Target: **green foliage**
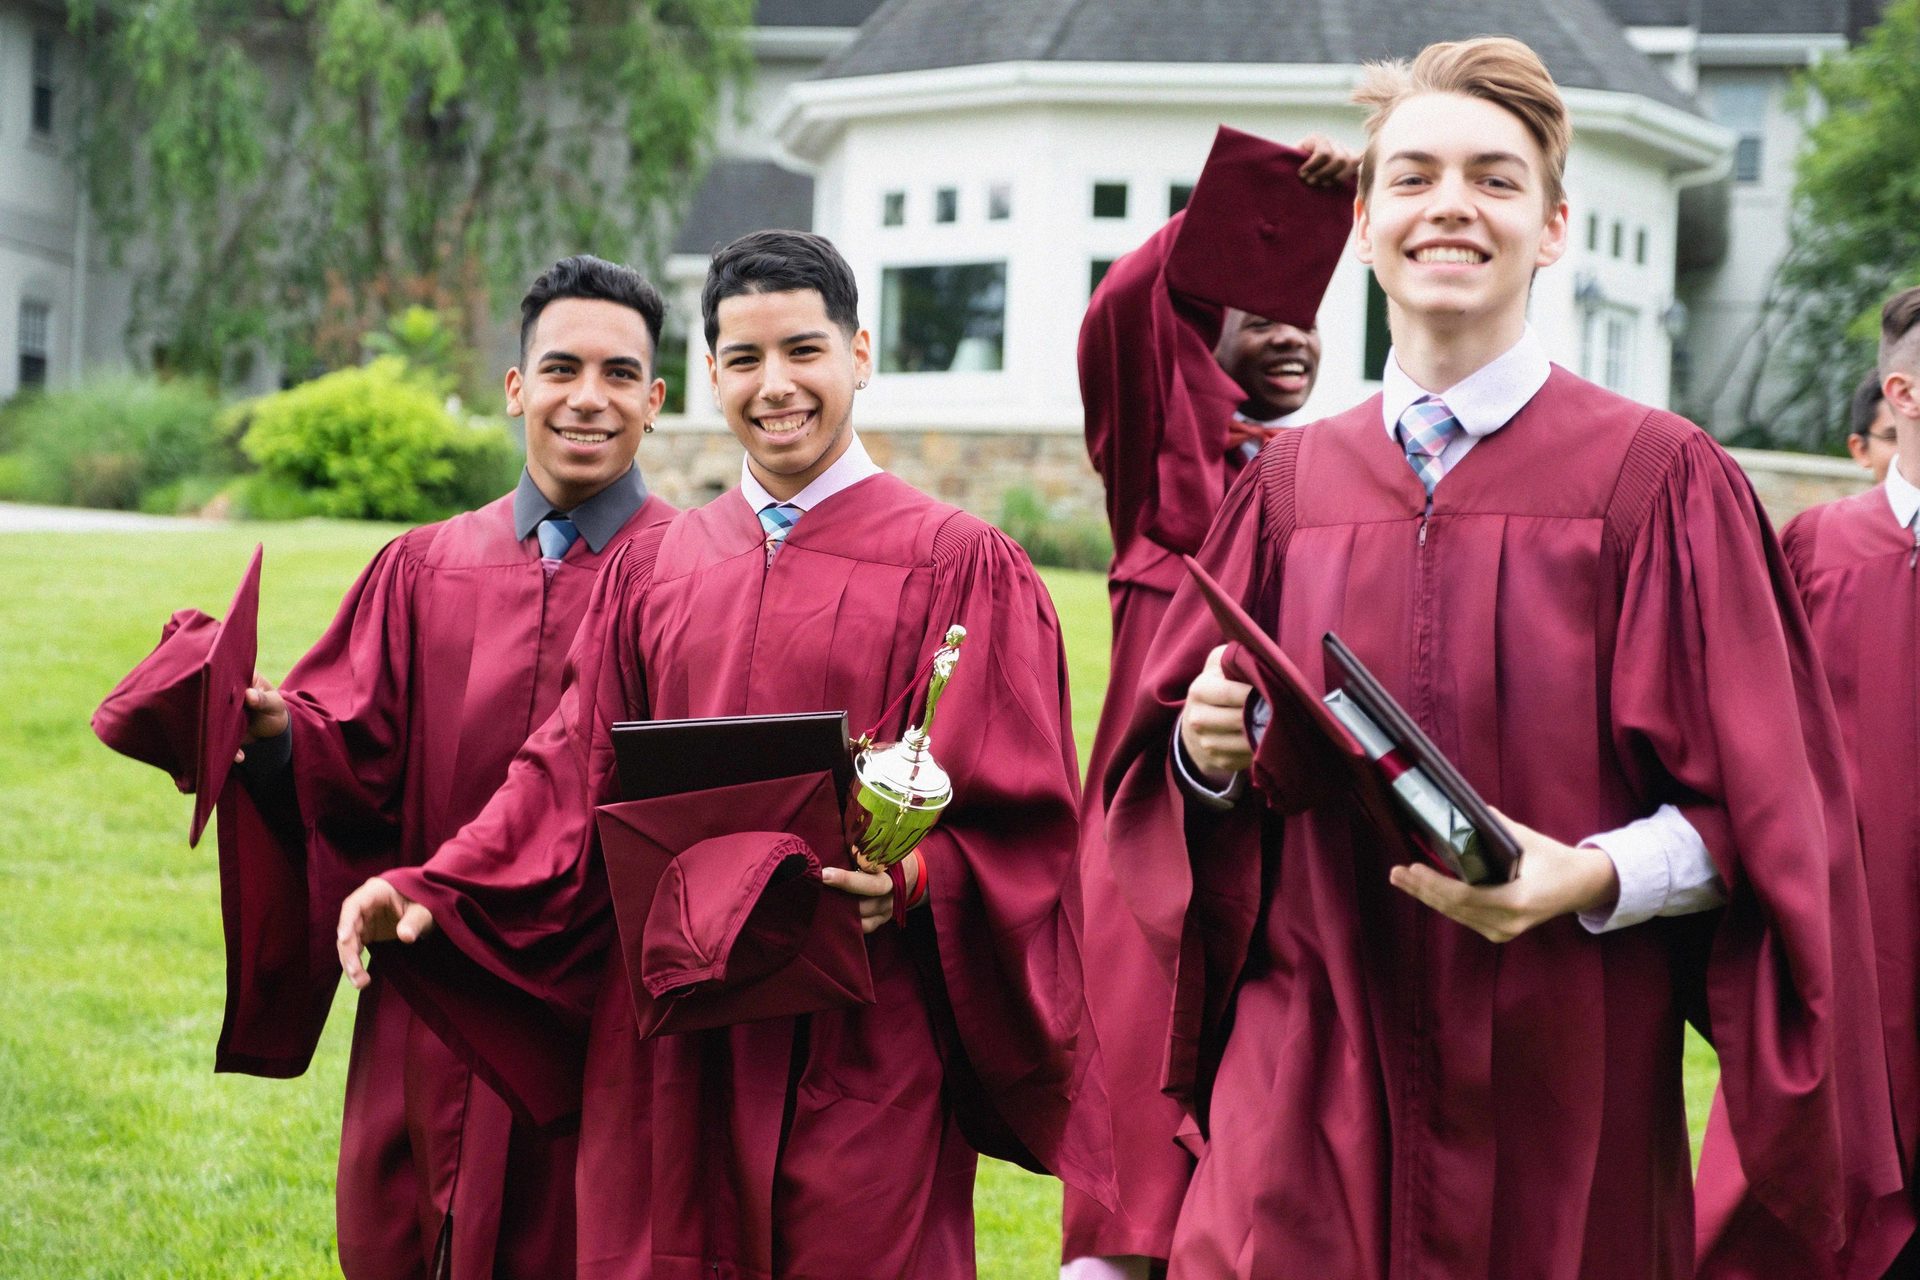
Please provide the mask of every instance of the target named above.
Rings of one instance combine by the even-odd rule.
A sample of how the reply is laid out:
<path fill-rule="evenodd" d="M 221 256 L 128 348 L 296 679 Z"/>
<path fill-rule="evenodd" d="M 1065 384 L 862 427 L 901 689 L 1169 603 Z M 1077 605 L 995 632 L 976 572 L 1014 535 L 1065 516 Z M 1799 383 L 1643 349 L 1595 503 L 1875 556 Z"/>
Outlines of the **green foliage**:
<path fill-rule="evenodd" d="M 696 188 L 712 131 L 713 103 L 752 68 L 744 38 L 753 0 L 167 0 L 163 3 L 66 0 L 87 64 L 79 152 L 102 228 L 115 245 L 144 234 L 134 326 L 170 366 L 230 377 L 229 364 L 260 341 L 298 370 L 354 363 L 364 336 L 413 303 L 456 315 L 472 348 L 497 291 L 514 296 L 532 272 L 562 252 L 588 251 L 621 261 L 656 258 L 676 205 Z"/>
<path fill-rule="evenodd" d="M 442 312 L 414 304 L 391 317 L 384 328 L 366 335 L 362 344 L 370 357 L 393 356 L 403 361 L 415 375 L 443 395 L 453 394 L 460 386 L 467 362 L 457 331 Z"/>
<path fill-rule="evenodd" d="M 1892 0 L 1881 23 L 1848 53 L 1815 63 L 1806 73 L 1805 87 L 1825 109 L 1811 126 L 1799 161 L 1791 249 L 1778 274 L 1767 321 L 1755 338 L 1765 350 L 1780 352 L 1777 364 L 1790 372 L 1787 389 L 1775 403 L 1762 403 L 1751 393 L 1742 419 L 1748 435 L 1777 444 L 1831 449 L 1844 437 L 1848 398 L 1856 381 L 1874 366 L 1879 307 L 1889 293 L 1920 281 L 1920 132 L 1913 127 L 1920 114 L 1920 0 Z"/>
<path fill-rule="evenodd" d="M 399 358 L 383 357 L 366 366 L 338 371 L 254 402 L 241 446 L 271 481 L 307 492 L 320 515 L 414 521 L 438 518 L 494 497 L 510 483 L 517 452 L 503 430 L 472 427 L 453 420 L 432 388 L 413 376 Z M 251 500 L 284 490 L 254 485 Z"/>
<path fill-rule="evenodd" d="M 177 491 L 188 478 L 229 476 L 239 468 L 239 458 L 217 424 L 221 403 L 205 385 L 195 380 L 157 381 L 149 378 L 106 378 L 75 389 L 41 393 L 15 400 L 4 411 L 4 435 L 18 452 L 5 486 L 12 496 L 37 502 L 123 509 L 140 508 L 147 494 L 168 487 Z"/>
<path fill-rule="evenodd" d="M 1035 565 L 1105 572 L 1113 553 L 1111 536 L 1103 517 L 1065 514 L 1050 510 L 1037 494 L 1029 488 L 1016 487 L 1004 492 L 997 526 L 1025 549 Z"/>

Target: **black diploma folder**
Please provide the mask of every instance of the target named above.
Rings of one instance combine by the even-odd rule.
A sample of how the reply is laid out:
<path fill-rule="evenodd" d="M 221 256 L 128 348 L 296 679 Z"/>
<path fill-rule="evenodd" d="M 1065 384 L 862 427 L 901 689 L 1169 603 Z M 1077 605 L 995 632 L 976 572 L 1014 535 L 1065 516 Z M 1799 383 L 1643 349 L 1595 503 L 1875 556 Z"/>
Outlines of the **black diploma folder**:
<path fill-rule="evenodd" d="M 848 795 L 854 773 L 845 712 L 809 713 L 623 722 L 610 726 L 622 800 L 646 799 L 824 771 L 832 773 L 839 798 Z"/>
<path fill-rule="evenodd" d="M 1519 844 L 1452 764 L 1337 635 L 1328 631 L 1323 641 L 1331 690 L 1323 697 L 1315 694 L 1286 654 L 1190 556 L 1186 565 L 1227 639 L 1238 645 L 1257 668 L 1255 683 L 1270 701 L 1285 700 L 1297 720 L 1311 725 L 1323 741 L 1324 755 L 1337 762 L 1346 787 L 1371 822 L 1396 843 L 1403 841 L 1460 879 L 1474 885 L 1504 883 L 1512 878 L 1520 856 Z"/>

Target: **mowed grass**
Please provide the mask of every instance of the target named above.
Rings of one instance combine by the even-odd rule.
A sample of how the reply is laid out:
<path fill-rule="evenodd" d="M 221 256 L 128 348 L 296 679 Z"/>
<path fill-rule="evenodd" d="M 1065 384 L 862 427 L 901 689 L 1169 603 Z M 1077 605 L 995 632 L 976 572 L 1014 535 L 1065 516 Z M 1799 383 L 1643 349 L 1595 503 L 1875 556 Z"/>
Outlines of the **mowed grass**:
<path fill-rule="evenodd" d="M 312 1069 L 298 1081 L 270 1081 L 211 1073 L 225 986 L 212 836 L 196 851 L 184 846 L 190 804 L 156 771 L 107 751 L 88 730 L 88 715 L 116 679 L 151 648 L 172 609 L 195 606 L 219 616 L 256 540 L 267 544 L 261 606 L 260 671 L 280 675 L 317 636 L 355 575 L 394 529 L 364 524 L 316 522 L 126 535 L 0 536 L 11 587 L 0 606 L 0 709 L 0 964 L 8 979 L 0 985 L 0 1277 L 335 1277 L 331 1191 L 353 997 L 343 987 Z M 981 1275 L 992 1278 L 1049 1276 L 1058 1267 L 1058 1183 L 987 1161 L 976 1197 Z M 1094 573 L 1046 573 L 1068 640 L 1076 730 L 1083 756 L 1090 742 L 1106 677 L 1108 630 L 1104 580 Z M 1712 1054 L 1695 1040 L 1689 1047 L 1688 1106 L 1698 1132 L 1712 1084 Z"/>

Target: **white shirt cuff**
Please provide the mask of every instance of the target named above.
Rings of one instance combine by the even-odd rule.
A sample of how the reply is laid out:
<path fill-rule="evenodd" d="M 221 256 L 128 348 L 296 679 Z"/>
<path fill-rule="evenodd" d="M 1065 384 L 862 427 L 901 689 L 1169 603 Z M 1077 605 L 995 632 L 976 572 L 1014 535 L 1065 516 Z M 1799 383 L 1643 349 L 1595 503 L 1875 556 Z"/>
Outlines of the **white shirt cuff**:
<path fill-rule="evenodd" d="M 1726 901 L 1724 885 L 1698 832 L 1676 807 L 1663 804 L 1654 814 L 1618 829 L 1589 837 L 1580 844 L 1602 850 L 1612 860 L 1619 883 L 1619 894 L 1612 907 L 1579 913 L 1581 926 L 1596 934 L 1629 927 L 1655 917 L 1691 914 L 1720 906 Z"/>
<path fill-rule="evenodd" d="M 1244 771 L 1236 773 L 1223 789 L 1216 789 L 1203 780 L 1197 767 L 1188 758 L 1182 739 L 1180 721 L 1176 721 L 1173 737 L 1172 753 L 1176 774 L 1182 787 L 1190 797 L 1208 808 L 1224 811 L 1234 808 L 1247 789 L 1247 778 Z"/>

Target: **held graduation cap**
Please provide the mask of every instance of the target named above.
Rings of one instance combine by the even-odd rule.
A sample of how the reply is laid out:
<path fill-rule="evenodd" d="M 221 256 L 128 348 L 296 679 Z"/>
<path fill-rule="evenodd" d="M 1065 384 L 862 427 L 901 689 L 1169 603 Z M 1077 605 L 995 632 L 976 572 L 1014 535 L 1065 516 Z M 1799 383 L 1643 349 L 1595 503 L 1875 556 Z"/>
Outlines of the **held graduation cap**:
<path fill-rule="evenodd" d="M 167 771 L 181 791 L 195 795 L 188 842 L 197 845 L 248 729 L 244 695 L 253 678 L 257 647 L 257 617 L 262 548 L 257 545 L 224 619 L 217 621 L 197 609 L 179 610 L 166 623 L 158 646 L 112 689 L 90 720 L 96 735 L 112 749 Z"/>
<path fill-rule="evenodd" d="M 1166 265 L 1167 281 L 1180 293 L 1303 329 L 1315 328 L 1317 311 L 1352 230 L 1354 189 L 1350 183 L 1310 187 L 1298 177 L 1306 153 L 1221 125 Z"/>

